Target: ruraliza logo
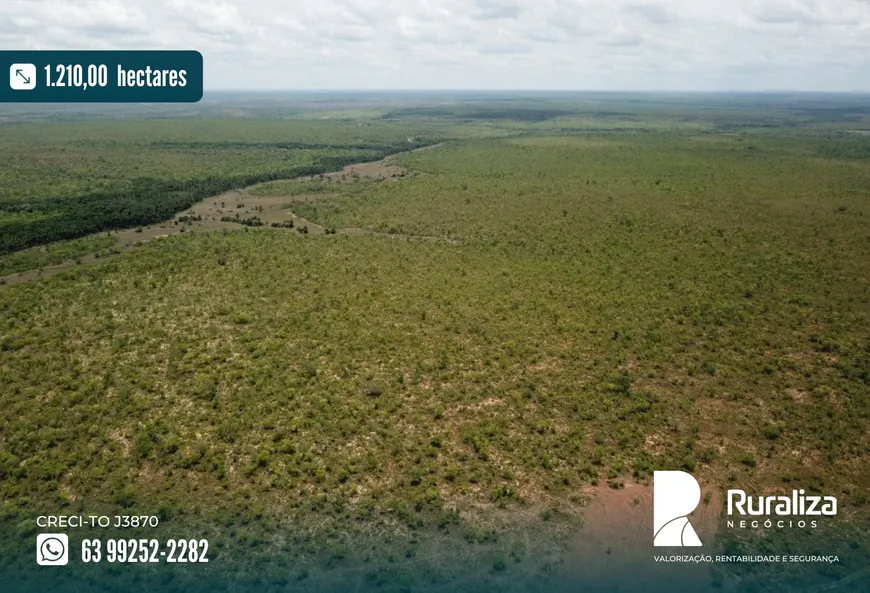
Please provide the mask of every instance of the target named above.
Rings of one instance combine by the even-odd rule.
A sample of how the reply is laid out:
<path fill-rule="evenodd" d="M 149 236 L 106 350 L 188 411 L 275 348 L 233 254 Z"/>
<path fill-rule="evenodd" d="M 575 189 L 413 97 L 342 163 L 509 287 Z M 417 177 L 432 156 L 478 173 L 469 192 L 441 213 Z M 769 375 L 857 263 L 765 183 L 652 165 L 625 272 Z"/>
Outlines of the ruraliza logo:
<path fill-rule="evenodd" d="M 654 546 L 698 547 L 702 545 L 688 518 L 701 501 L 701 493 L 699 485 L 692 475 L 681 471 L 654 471 Z"/>

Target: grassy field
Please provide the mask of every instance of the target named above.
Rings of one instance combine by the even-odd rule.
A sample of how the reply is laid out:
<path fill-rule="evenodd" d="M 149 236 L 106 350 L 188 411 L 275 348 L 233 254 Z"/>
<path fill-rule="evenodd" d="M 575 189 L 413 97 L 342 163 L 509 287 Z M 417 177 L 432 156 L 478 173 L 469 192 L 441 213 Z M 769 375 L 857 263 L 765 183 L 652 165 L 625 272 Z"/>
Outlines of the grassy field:
<path fill-rule="evenodd" d="M 4 276 L 34 270 L 38 270 L 47 266 L 51 266 L 102 250 L 112 248 L 116 242 L 112 237 L 105 235 L 95 235 L 73 240 L 60 242 L 27 249 L 8 254 L 0 257 L 0 276 Z"/>
<path fill-rule="evenodd" d="M 793 485 L 838 496 L 857 544 L 842 573 L 793 577 L 819 583 L 855 570 L 867 556 L 868 422 L 870 415 L 870 282 L 870 137 L 857 134 L 861 117 L 790 117 L 793 125 L 759 126 L 786 117 L 767 105 L 745 113 L 746 126 L 732 110 L 680 120 L 625 104 L 632 114 L 601 115 L 545 110 L 427 110 L 389 111 L 356 123 L 215 121 L 184 123 L 22 124 L 21 133 L 3 135 L 4 151 L 36 134 L 46 162 L 73 162 L 73 146 L 85 146 L 86 162 L 49 175 L 25 155 L 15 176 L 1 173 L 4 204 L 45 201 L 125 183 L 132 174 L 171 180 L 195 172 L 244 176 L 276 173 L 289 162 L 311 164 L 313 149 L 286 143 L 321 143 L 368 161 L 381 149 L 336 148 L 361 136 L 388 145 L 415 135 L 444 141 L 438 148 L 398 156 L 388 177 L 275 181 L 248 189 L 250 200 L 270 199 L 290 215 L 339 233 L 300 233 L 295 228 L 235 228 L 165 237 L 96 267 L 86 266 L 43 281 L 0 288 L 0 373 L 4 405 L 0 420 L 0 517 L 12 526 L 42 512 L 124 509 L 174 516 L 210 529 L 224 516 L 224 543 L 268 555 L 283 544 L 295 550 L 291 564 L 312 584 L 359 560 L 358 542 L 375 540 L 413 556 L 447 535 L 478 551 L 496 590 L 521 575 L 532 580 L 553 562 L 553 549 L 540 540 L 535 553 L 519 551 L 510 527 L 532 525 L 554 544 L 596 484 L 647 483 L 655 469 L 686 469 L 709 485 L 769 491 Z M 42 265 L 56 252 L 80 254 L 79 243 L 5 256 L 4 271 Z M 310 554 L 262 535 L 289 520 L 305 527 Z M 129 167 L 131 137 L 150 149 Z M 340 549 L 320 559 L 316 549 Z"/>

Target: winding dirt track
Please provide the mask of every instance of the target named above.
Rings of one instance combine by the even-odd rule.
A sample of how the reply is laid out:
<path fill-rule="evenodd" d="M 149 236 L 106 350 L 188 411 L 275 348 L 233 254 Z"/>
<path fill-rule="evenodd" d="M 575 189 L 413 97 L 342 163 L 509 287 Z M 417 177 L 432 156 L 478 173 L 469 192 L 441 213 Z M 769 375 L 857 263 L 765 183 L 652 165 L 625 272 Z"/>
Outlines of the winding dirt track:
<path fill-rule="evenodd" d="M 52 276 L 82 266 L 99 264 L 142 246 L 155 239 L 187 232 L 201 232 L 220 229 L 237 229 L 248 228 L 239 223 L 222 221 L 222 217 L 238 215 L 241 219 L 258 216 L 266 224 L 262 229 L 278 232 L 296 232 L 299 227 L 307 227 L 309 234 L 325 234 L 325 227 L 292 213 L 292 203 L 316 199 L 316 195 L 276 196 L 258 196 L 250 193 L 252 186 L 239 190 L 234 190 L 204 199 L 185 211 L 176 214 L 171 220 L 142 227 L 111 231 L 107 233 L 117 240 L 115 245 L 106 251 L 85 254 L 55 265 L 0 277 L 0 285 L 16 285 Z M 288 181 L 323 179 L 336 184 L 353 183 L 360 179 L 376 179 L 387 184 L 406 177 L 408 171 L 394 163 L 394 158 L 406 153 L 398 153 L 377 161 L 348 165 L 341 170 L 320 175 L 298 178 Z M 401 240 L 423 240 L 456 243 L 456 241 L 442 237 L 386 233 L 356 227 L 336 228 L 334 234 L 353 235 L 376 235 Z M 295 224 L 293 229 L 270 227 L 272 223 L 291 221 Z M 416 152 L 439 148 L 440 143 L 409 151 Z M 185 221 L 188 216 L 201 217 L 201 220 Z"/>

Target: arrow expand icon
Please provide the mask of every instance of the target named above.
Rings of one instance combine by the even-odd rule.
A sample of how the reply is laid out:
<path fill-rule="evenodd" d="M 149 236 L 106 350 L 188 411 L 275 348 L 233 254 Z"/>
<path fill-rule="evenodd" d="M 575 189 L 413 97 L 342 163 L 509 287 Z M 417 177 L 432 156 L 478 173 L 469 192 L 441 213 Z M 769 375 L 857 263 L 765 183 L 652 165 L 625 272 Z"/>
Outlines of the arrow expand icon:
<path fill-rule="evenodd" d="M 9 83 L 12 90 L 31 90 L 35 88 L 37 83 L 37 71 L 35 65 L 26 63 L 16 63 L 9 66 Z"/>

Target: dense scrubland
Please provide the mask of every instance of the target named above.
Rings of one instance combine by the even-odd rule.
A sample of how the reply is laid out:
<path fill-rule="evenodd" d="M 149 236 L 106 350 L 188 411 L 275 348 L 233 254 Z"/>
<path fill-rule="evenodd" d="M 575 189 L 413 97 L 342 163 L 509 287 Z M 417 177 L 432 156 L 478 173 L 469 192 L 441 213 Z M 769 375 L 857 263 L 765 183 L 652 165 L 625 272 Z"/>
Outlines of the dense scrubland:
<path fill-rule="evenodd" d="M 57 125 L 39 124 L 3 136 L 4 152 L 42 133 L 26 153 L 64 164 L 88 154 L 83 173 L 71 167 L 53 176 L 27 159 L 1 173 L 5 249 L 58 238 L 35 229 L 86 202 L 113 209 L 122 194 L 151 205 L 150 220 L 180 205 L 166 188 L 198 172 L 205 193 L 355 160 L 369 160 L 423 139 L 443 145 L 394 159 L 410 173 L 390 180 L 286 180 L 254 187 L 251 195 L 287 197 L 287 210 L 326 228 L 364 228 L 382 235 L 302 234 L 281 228 L 239 228 L 163 239 L 97 267 L 83 267 L 48 280 L 0 289 L 0 340 L 3 411 L 0 415 L 0 514 L 11 525 L 48 510 L 128 509 L 210 525 L 227 546 L 242 544 L 267 555 L 282 546 L 299 581 L 363 559 L 356 538 L 390 537 L 411 556 L 445 533 L 484 550 L 488 572 L 537 578 L 550 561 L 497 532 L 524 516 L 547 526 L 574 515 L 592 485 L 648 482 L 655 469 L 686 469 L 708 485 L 769 491 L 792 486 L 840 497 L 844 518 L 828 541 L 848 533 L 852 555 L 824 579 L 854 572 L 867 555 L 868 421 L 870 414 L 870 283 L 870 162 L 867 112 L 786 114 L 761 104 L 743 115 L 719 105 L 719 115 L 677 119 L 630 104 L 608 115 L 498 107 L 393 111 L 347 126 L 318 122 L 65 123 L 59 146 Z M 285 520 L 306 526 L 295 543 L 264 534 Z M 731 550 L 750 549 L 743 536 L 725 541 Z M 202 194 L 179 189 L 185 205 Z M 130 152 L 131 136 L 145 149 Z"/>

